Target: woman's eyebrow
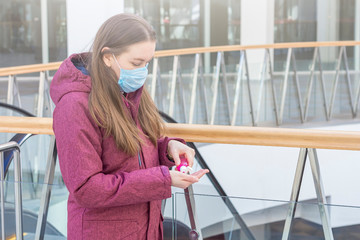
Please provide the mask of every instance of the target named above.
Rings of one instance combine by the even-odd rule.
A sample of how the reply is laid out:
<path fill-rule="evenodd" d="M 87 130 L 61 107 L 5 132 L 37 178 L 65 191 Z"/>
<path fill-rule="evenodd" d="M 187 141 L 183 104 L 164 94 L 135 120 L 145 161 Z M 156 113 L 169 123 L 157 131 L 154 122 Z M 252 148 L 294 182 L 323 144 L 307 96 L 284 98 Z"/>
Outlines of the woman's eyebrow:
<path fill-rule="evenodd" d="M 148 61 L 146 59 L 142 58 L 133 58 L 133 60 L 142 61 Z M 151 61 L 153 58 L 153 56 L 152 56 L 149 61 Z"/>

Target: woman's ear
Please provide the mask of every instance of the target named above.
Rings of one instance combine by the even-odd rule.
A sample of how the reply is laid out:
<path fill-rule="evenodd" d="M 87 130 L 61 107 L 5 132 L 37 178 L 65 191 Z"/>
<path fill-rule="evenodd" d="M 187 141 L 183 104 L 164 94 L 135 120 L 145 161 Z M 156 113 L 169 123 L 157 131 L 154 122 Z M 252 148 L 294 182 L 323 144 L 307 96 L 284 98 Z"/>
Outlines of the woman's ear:
<path fill-rule="evenodd" d="M 110 68 L 112 66 L 113 62 L 113 57 L 111 53 L 110 54 L 110 49 L 108 47 L 104 47 L 101 51 L 102 55 L 102 58 L 106 66 Z"/>

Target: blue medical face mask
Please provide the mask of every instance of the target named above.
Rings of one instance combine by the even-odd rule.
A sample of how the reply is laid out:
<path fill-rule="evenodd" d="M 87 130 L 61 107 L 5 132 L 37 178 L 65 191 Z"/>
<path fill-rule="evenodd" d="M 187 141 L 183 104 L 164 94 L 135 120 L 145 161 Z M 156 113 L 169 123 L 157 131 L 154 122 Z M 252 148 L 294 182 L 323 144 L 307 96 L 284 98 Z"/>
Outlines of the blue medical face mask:
<path fill-rule="evenodd" d="M 113 53 L 113 56 L 120 70 L 120 76 L 118 82 L 118 83 L 123 91 L 127 93 L 134 92 L 143 86 L 147 77 L 148 73 L 148 69 L 147 68 L 148 64 L 144 67 L 131 70 L 126 70 L 121 68 L 116 58 Z"/>

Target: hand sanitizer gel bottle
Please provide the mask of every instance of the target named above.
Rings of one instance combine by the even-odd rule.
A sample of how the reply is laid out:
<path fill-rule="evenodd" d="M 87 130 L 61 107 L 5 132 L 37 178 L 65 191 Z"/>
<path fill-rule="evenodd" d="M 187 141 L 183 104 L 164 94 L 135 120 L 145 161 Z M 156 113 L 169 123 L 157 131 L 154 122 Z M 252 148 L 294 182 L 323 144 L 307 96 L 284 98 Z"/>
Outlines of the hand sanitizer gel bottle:
<path fill-rule="evenodd" d="M 180 158 L 181 163 L 177 166 L 176 165 L 176 170 L 177 170 L 183 173 L 189 173 L 192 169 L 188 164 L 187 160 L 184 155 L 181 155 Z"/>

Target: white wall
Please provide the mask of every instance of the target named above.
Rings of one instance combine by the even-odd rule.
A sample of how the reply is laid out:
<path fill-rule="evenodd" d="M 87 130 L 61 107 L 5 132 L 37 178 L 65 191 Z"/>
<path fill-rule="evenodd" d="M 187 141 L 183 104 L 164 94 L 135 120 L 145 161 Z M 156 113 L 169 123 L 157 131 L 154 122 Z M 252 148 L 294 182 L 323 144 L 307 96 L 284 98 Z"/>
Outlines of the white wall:
<path fill-rule="evenodd" d="M 274 42 L 273 34 L 274 30 L 274 0 L 260 0 L 256 1 L 248 0 L 243 0 L 241 3 L 241 44 L 244 45 L 267 44 L 270 44 Z"/>
<path fill-rule="evenodd" d="M 116 14 L 123 12 L 124 10 L 123 0 L 107 0 L 103 1 L 93 0 L 69 0 L 66 2 L 67 8 L 67 23 L 68 55 L 75 53 L 84 51 L 88 51 L 94 39 L 96 33 L 101 24 L 105 21 L 110 17 Z"/>

